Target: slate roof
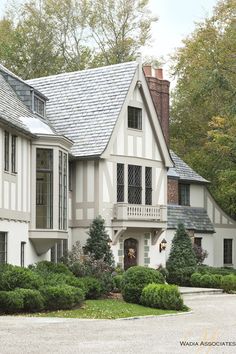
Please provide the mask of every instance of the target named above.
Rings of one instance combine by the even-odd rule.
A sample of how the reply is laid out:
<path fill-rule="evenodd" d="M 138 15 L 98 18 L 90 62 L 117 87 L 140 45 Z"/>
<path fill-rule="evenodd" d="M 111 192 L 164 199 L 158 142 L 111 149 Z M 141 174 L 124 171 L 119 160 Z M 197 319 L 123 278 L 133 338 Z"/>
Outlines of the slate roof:
<path fill-rule="evenodd" d="M 0 98 L 1 96 L 0 103 L 0 117 L 5 123 L 13 126 L 23 131 L 24 132 L 29 134 L 30 132 L 26 125 L 24 125 L 20 119 L 21 116 L 34 117 L 34 115 L 24 104 L 18 97 L 10 86 L 5 80 L 0 73 Z"/>
<path fill-rule="evenodd" d="M 96 156 L 102 154 L 107 145 L 122 107 L 138 65 L 138 62 L 128 62 L 99 68 L 67 73 L 30 80 L 25 81 L 48 97 L 47 108 L 47 117 L 53 126 L 59 134 L 63 134 L 74 142 L 71 152 L 75 157 L 92 156 Z"/>
<path fill-rule="evenodd" d="M 186 229 L 193 230 L 197 232 L 210 233 L 215 233 L 214 227 L 205 209 L 203 208 L 192 207 L 175 205 L 168 205 L 168 212 L 167 221 L 168 219 L 167 228 L 170 229 L 176 229 L 179 223 L 183 223 Z"/>
<path fill-rule="evenodd" d="M 192 181 L 200 183 L 209 183 L 209 182 L 197 173 L 172 151 L 170 149 L 170 154 L 175 166 L 174 168 L 170 168 L 168 172 L 168 176 L 175 177 L 179 177 L 180 180 L 188 181 Z"/>

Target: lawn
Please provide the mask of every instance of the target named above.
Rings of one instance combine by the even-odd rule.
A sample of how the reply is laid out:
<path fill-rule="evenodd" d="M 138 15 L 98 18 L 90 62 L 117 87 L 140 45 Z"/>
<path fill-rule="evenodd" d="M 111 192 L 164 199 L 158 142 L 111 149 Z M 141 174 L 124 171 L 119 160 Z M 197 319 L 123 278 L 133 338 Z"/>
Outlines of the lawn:
<path fill-rule="evenodd" d="M 141 316 L 154 315 L 156 316 L 166 314 L 177 313 L 177 311 L 169 310 L 163 310 L 150 308 L 135 304 L 127 303 L 122 300 L 114 299 L 107 299 L 103 300 L 87 300 L 79 309 L 69 310 L 61 310 L 52 312 L 42 313 L 38 313 L 33 316 L 40 317 L 56 317 L 73 318 L 96 319 L 112 319 L 132 317 Z"/>

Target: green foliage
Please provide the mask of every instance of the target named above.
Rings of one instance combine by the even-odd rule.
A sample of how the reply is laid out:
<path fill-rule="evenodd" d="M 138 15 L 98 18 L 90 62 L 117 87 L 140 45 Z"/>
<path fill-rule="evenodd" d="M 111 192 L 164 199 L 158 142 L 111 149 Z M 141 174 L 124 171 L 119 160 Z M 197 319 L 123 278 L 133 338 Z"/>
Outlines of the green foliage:
<path fill-rule="evenodd" d="M 202 273 L 204 274 L 198 273 L 194 273 L 191 277 L 191 283 L 193 286 L 211 288 L 220 288 L 227 292 L 231 292 L 236 291 L 236 276 L 235 274 L 231 274 L 225 275 L 220 274 Z"/>
<path fill-rule="evenodd" d="M 56 0 L 25 0 L 20 2 L 19 7 L 15 6 L 9 11 L 4 14 L 4 18 L 0 20 L 0 61 L 19 76 L 26 79 L 66 72 L 80 70 L 87 68 L 129 61 L 134 59 L 140 47 L 149 43 L 152 23 L 156 21 L 148 9 L 148 0 L 131 0 L 127 1 L 119 0 L 70 0 L 66 1 Z"/>
<path fill-rule="evenodd" d="M 171 147 L 178 154 L 194 169 L 204 177 L 212 182 L 210 189 L 216 199 L 225 210 L 232 216 L 236 216 L 236 190 L 235 186 L 236 174 L 235 148 L 236 142 L 235 136 L 236 124 L 235 116 L 236 112 L 235 96 L 236 78 L 234 50 L 236 46 L 235 25 L 236 2 L 232 0 L 219 0 L 212 16 L 197 24 L 193 33 L 184 40 L 184 46 L 178 49 L 173 59 L 173 72 L 177 81 L 173 96 L 171 112 Z"/>
<path fill-rule="evenodd" d="M 122 294 L 125 301 L 140 304 L 140 298 L 143 288 L 147 285 L 151 283 L 164 283 L 164 279 L 162 275 L 158 271 L 153 269 L 140 266 L 136 266 L 130 268 L 124 273 L 122 283 Z"/>
<path fill-rule="evenodd" d="M 222 277 L 222 282 L 221 284 L 223 290 L 224 288 L 224 291 L 229 293 L 232 292 L 236 292 L 236 275 L 230 274 L 231 275 L 226 275 Z"/>
<path fill-rule="evenodd" d="M 122 286 L 123 276 L 122 274 L 118 274 L 113 277 L 114 285 L 114 290 L 117 292 L 121 292 Z"/>
<path fill-rule="evenodd" d="M 93 277 L 87 277 L 89 276 L 78 279 L 81 285 L 80 287 L 81 287 L 85 289 L 85 295 L 86 299 L 95 299 L 99 298 L 102 294 L 102 286 L 99 280 Z"/>
<path fill-rule="evenodd" d="M 68 268 L 67 266 L 62 263 L 55 263 L 47 261 L 40 261 L 34 265 L 30 265 L 29 268 L 30 269 L 38 273 L 43 275 L 47 273 L 57 273 L 61 274 L 72 275 L 72 273 Z"/>
<path fill-rule="evenodd" d="M 90 226 L 88 234 L 88 238 L 85 246 L 84 249 L 85 254 L 89 254 L 96 260 L 102 260 L 111 266 L 111 265 L 115 264 L 114 263 L 112 252 L 109 243 L 109 237 L 106 231 L 105 226 L 105 220 L 100 216 L 99 216 L 95 218 Z"/>
<path fill-rule="evenodd" d="M 56 286 L 44 286 L 44 287 L 40 289 L 42 295 L 44 299 L 45 307 L 46 310 L 70 309 L 81 304 L 84 299 L 84 294 L 83 290 L 67 285 L 60 285 Z"/>
<path fill-rule="evenodd" d="M 16 289 L 15 292 L 16 293 L 23 297 L 23 309 L 21 310 L 28 312 L 36 312 L 40 311 L 44 309 L 44 300 L 39 290 L 26 289 L 20 288 L 21 289 Z"/>
<path fill-rule="evenodd" d="M 177 286 L 173 285 L 161 284 L 149 284 L 142 290 L 141 299 L 141 304 L 150 307 L 162 309 L 177 310 L 181 310 L 185 309 L 183 302 L 183 299 L 182 299 Z"/>
<path fill-rule="evenodd" d="M 148 44 L 151 38 L 151 24 L 157 20 L 148 9 L 148 0 L 141 1 L 133 0 L 126 1 L 122 0 L 94 0 L 90 2 L 91 11 L 89 18 L 89 26 L 91 30 L 93 39 L 100 50 L 100 52 L 96 59 L 98 65 L 108 65 L 132 60 L 140 47 L 146 44 Z"/>
<path fill-rule="evenodd" d="M 24 304 L 24 299 L 23 294 L 22 294 L 15 290 L 16 291 L 0 291 L 0 313 L 15 313 L 23 310 Z"/>
<path fill-rule="evenodd" d="M 43 280 L 40 276 L 29 269 L 24 268 L 16 266 L 5 266 L 7 267 L 2 267 L 2 271 L 0 277 L 0 290 L 4 290 L 8 291 L 13 290 L 17 288 L 36 289 L 39 289 L 43 284 Z"/>
<path fill-rule="evenodd" d="M 236 275 L 236 269 L 232 268 L 222 267 L 223 268 L 211 267 L 206 265 L 202 265 L 197 267 L 197 272 L 203 274 L 209 273 L 211 274 L 228 275 L 232 274 Z"/>
<path fill-rule="evenodd" d="M 191 240 L 185 229 L 183 224 L 179 224 L 177 230 L 173 239 L 170 254 L 166 264 L 166 267 L 169 273 L 167 278 L 168 282 L 180 285 L 189 285 L 191 274 L 195 272 L 197 264 L 196 258 L 193 250 Z"/>

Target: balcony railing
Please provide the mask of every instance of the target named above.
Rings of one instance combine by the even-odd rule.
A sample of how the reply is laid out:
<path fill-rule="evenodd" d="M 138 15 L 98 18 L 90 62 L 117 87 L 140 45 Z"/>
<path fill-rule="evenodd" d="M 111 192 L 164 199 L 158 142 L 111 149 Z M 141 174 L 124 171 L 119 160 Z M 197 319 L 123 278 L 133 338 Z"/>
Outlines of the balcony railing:
<path fill-rule="evenodd" d="M 163 205 L 152 206 L 146 205 L 137 205 L 120 203 L 115 205 L 114 206 L 114 219 L 119 220 L 134 220 L 161 221 L 163 222 L 167 220 L 167 207 Z"/>

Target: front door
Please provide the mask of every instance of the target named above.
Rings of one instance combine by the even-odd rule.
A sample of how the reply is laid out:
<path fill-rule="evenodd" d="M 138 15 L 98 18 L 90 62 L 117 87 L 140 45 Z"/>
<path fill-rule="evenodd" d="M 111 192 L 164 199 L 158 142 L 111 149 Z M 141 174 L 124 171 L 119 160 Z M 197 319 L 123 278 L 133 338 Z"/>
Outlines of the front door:
<path fill-rule="evenodd" d="M 131 267 L 137 265 L 137 259 L 138 253 L 137 255 L 138 245 L 138 241 L 135 239 L 131 238 L 124 240 L 124 269 L 126 270 Z"/>

